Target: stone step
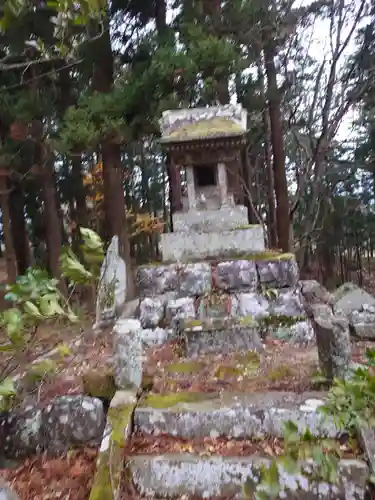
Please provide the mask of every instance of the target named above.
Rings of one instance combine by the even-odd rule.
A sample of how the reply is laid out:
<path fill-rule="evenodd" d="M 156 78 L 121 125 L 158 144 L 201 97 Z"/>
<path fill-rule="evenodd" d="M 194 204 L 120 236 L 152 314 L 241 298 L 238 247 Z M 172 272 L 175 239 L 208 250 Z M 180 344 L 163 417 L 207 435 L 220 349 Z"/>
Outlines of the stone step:
<path fill-rule="evenodd" d="M 128 457 L 128 469 L 134 485 L 139 492 L 147 497 L 172 498 L 179 498 L 183 495 L 190 495 L 202 498 L 222 497 L 227 498 L 247 498 L 244 494 L 244 484 L 249 477 L 256 482 L 261 465 L 269 465 L 269 459 L 259 456 L 237 457 L 225 457 L 217 456 L 203 457 L 187 454 L 167 454 L 163 455 L 135 455 Z M 302 498 L 306 500 L 330 499 L 339 500 L 364 500 L 369 471 L 365 462 L 355 459 L 340 460 L 339 467 L 339 483 L 330 488 L 328 484 L 323 482 L 318 485 L 309 483 L 307 477 L 290 474 L 279 468 L 280 482 L 285 487 L 279 498 L 294 500 Z M 305 466 L 310 472 L 313 468 L 311 462 Z"/>
<path fill-rule="evenodd" d="M 215 353 L 226 354 L 236 352 L 256 351 L 263 352 L 263 346 L 258 325 L 254 320 L 245 318 L 244 320 L 236 318 L 217 318 L 217 319 L 204 321 L 199 324 L 189 321 L 183 327 L 181 333 L 184 339 L 186 357 L 194 358 L 202 354 L 210 354 Z"/>
<path fill-rule="evenodd" d="M 158 263 L 145 265 L 138 267 L 136 277 L 138 289 L 141 296 L 148 297 L 173 292 L 182 296 L 195 296 L 208 294 L 214 289 L 234 291 L 255 291 L 262 287 L 268 287 L 277 289 L 287 287 L 294 287 L 298 283 L 299 275 L 298 267 L 294 254 L 282 254 L 270 251 L 259 253 L 247 252 L 235 259 L 221 256 L 213 261 L 200 261 L 196 262 L 192 259 L 186 263 L 174 263 L 166 264 Z"/>
<path fill-rule="evenodd" d="M 297 424 L 301 432 L 308 428 L 313 436 L 335 438 L 341 434 L 334 422 L 326 419 L 316 409 L 324 403 L 325 392 L 308 392 L 301 394 L 274 391 L 248 394 L 227 392 L 219 393 L 197 393 L 153 394 L 147 395 L 140 400 L 134 414 L 134 423 L 136 431 L 146 435 L 168 435 L 180 438 L 212 438 L 223 437 L 229 439 L 261 438 L 265 436 L 283 437 L 283 424 L 289 420 Z"/>
<path fill-rule="evenodd" d="M 232 257 L 250 253 L 261 253 L 265 251 L 264 234 L 263 230 L 261 226 L 251 226 L 244 229 L 222 230 L 218 232 L 202 232 L 176 233 L 162 233 L 160 242 L 162 258 L 163 262 L 188 262 L 194 259 L 203 259 L 230 256 Z"/>

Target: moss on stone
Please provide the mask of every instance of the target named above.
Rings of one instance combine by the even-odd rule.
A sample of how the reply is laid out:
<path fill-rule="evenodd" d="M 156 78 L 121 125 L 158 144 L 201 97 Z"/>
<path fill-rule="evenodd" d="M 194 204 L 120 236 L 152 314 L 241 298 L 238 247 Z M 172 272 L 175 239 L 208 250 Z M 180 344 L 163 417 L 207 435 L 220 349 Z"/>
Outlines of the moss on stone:
<path fill-rule="evenodd" d="M 107 372 L 102 372 L 91 370 L 83 374 L 83 385 L 84 391 L 87 395 L 107 400 L 111 400 L 116 392 L 116 387 L 113 373 L 109 371 Z"/>
<path fill-rule="evenodd" d="M 292 377 L 294 375 L 294 371 L 287 365 L 281 365 L 276 368 L 272 370 L 268 373 L 267 377 L 270 381 L 274 382 L 282 380 L 286 378 Z"/>
<path fill-rule="evenodd" d="M 142 406 L 147 406 L 151 407 L 155 409 L 166 409 L 177 405 L 180 403 L 189 403 L 198 402 L 207 399 L 207 394 L 203 393 L 183 392 L 179 392 L 177 393 L 169 393 L 161 394 L 151 393 L 145 396 L 141 403 Z"/>
<path fill-rule="evenodd" d="M 111 437 L 112 442 L 119 446 L 124 445 L 125 437 L 125 430 L 131 425 L 131 421 L 134 408 L 136 404 L 130 404 L 126 405 L 122 405 L 117 407 L 110 407 L 108 411 L 108 419 L 111 425 L 112 430 Z"/>
<path fill-rule="evenodd" d="M 243 326 L 253 326 L 257 325 L 257 321 L 255 319 L 252 315 L 248 315 L 239 318 L 238 323 Z"/>
<path fill-rule="evenodd" d="M 241 125 L 226 117 L 217 117 L 199 120 L 183 124 L 175 129 L 162 139 L 162 141 L 181 141 L 202 139 L 216 137 L 232 135 L 241 135 L 245 133 Z"/>
<path fill-rule="evenodd" d="M 112 500 L 117 497 L 112 489 L 113 486 L 116 491 L 120 487 L 121 477 L 123 471 L 124 463 L 122 448 L 113 444 L 111 449 L 100 452 L 93 484 L 90 494 L 89 500 Z"/>
<path fill-rule="evenodd" d="M 154 381 L 154 377 L 152 375 L 144 374 L 143 373 L 142 380 L 142 388 L 144 391 L 148 391 L 152 390 L 153 385 Z"/>
<path fill-rule="evenodd" d="M 184 328 L 188 329 L 191 328 L 202 326 L 202 321 L 197 319 L 188 319 L 184 320 Z"/>
<path fill-rule="evenodd" d="M 194 361 L 190 361 L 188 362 L 172 363 L 166 367 L 166 371 L 170 373 L 190 374 L 199 372 L 199 371 L 202 367 L 202 365 L 198 362 Z"/>
<path fill-rule="evenodd" d="M 228 377 L 232 376 L 237 377 L 243 375 L 243 372 L 241 368 L 237 367 L 224 365 L 219 365 L 221 366 L 218 366 L 215 372 L 215 377 L 220 380 L 224 380 Z"/>

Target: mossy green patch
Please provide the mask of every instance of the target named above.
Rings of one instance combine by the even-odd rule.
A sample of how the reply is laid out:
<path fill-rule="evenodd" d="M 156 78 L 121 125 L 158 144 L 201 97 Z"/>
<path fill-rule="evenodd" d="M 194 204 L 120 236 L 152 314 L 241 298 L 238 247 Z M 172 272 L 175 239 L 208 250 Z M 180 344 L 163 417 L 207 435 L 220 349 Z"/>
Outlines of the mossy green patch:
<path fill-rule="evenodd" d="M 220 380 L 224 380 L 228 377 L 237 377 L 243 375 L 242 370 L 238 367 L 223 365 L 219 365 L 221 366 L 218 366 L 215 372 L 215 377 Z"/>
<path fill-rule="evenodd" d="M 276 368 L 271 370 L 268 374 L 267 377 L 270 381 L 274 382 L 282 380 L 286 378 L 290 378 L 294 375 L 294 371 L 287 365 L 281 365 Z"/>
<path fill-rule="evenodd" d="M 255 326 L 258 324 L 254 317 L 250 315 L 248 315 L 239 318 L 238 323 L 243 326 Z"/>
<path fill-rule="evenodd" d="M 199 120 L 183 124 L 172 131 L 161 140 L 163 141 L 171 141 L 176 142 L 181 141 L 202 139 L 220 136 L 235 135 L 240 135 L 246 133 L 240 125 L 229 118 L 216 116 L 212 118 Z"/>
<path fill-rule="evenodd" d="M 172 363 L 166 367 L 166 371 L 170 373 L 183 374 L 191 374 L 199 372 L 203 365 L 198 362 L 194 361 L 187 361 L 189 362 Z"/>
<path fill-rule="evenodd" d="M 116 392 L 116 387 L 113 372 L 101 372 L 92 370 L 87 372 L 83 374 L 83 385 L 84 391 L 88 396 L 100 398 L 107 400 L 111 400 Z"/>
<path fill-rule="evenodd" d="M 124 466 L 124 462 L 122 448 L 113 444 L 111 449 L 101 452 L 100 452 L 93 484 L 90 495 L 89 500 L 112 500 L 117 497 L 117 492 L 120 486 L 121 478 Z"/>
<path fill-rule="evenodd" d="M 110 423 L 112 428 L 111 439 L 113 443 L 120 446 L 124 444 L 125 438 L 125 430 L 131 425 L 131 421 L 133 412 L 135 405 L 133 404 L 129 404 L 127 405 L 123 405 L 116 407 L 110 407 L 108 411 L 108 419 Z"/>
<path fill-rule="evenodd" d="M 189 403 L 198 402 L 207 399 L 208 395 L 204 393 L 182 392 L 172 393 L 159 394 L 151 393 L 145 396 L 145 397 L 141 403 L 142 406 L 147 406 L 151 407 L 155 409 L 166 409 L 177 405 L 180 403 Z"/>
<path fill-rule="evenodd" d="M 152 390 L 153 385 L 154 381 L 154 377 L 151 375 L 143 374 L 142 379 L 142 388 L 144 391 L 148 391 Z"/>
<path fill-rule="evenodd" d="M 188 319 L 184 320 L 184 328 L 188 328 L 187 329 L 191 328 L 198 327 L 202 326 L 202 321 L 197 319 Z"/>

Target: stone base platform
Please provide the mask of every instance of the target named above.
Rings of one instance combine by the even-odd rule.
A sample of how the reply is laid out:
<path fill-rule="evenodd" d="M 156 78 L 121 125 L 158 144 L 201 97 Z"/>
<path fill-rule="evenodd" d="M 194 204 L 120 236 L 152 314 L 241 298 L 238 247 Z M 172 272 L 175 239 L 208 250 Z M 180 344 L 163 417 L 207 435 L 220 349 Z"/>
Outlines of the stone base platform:
<path fill-rule="evenodd" d="M 135 430 L 145 435 L 164 435 L 168 434 L 183 439 L 206 438 L 247 439 L 261 439 L 267 436 L 279 438 L 283 437 L 283 426 L 289 420 L 293 421 L 298 427 L 301 433 L 308 428 L 312 435 L 318 437 L 337 438 L 341 433 L 333 421 L 317 411 L 318 407 L 324 404 L 325 392 L 307 392 L 300 394 L 278 391 L 269 391 L 254 393 L 236 393 L 232 392 L 212 393 L 177 393 L 175 399 L 169 394 L 150 394 L 143 397 L 136 408 L 134 414 L 134 420 Z"/>
<path fill-rule="evenodd" d="M 246 206 L 236 205 L 232 207 L 223 207 L 218 210 L 190 210 L 187 212 L 177 212 L 173 214 L 173 228 L 175 233 L 205 232 L 220 232 L 224 230 L 233 230 L 239 228 L 243 228 L 248 225 L 248 216 Z"/>
<path fill-rule="evenodd" d="M 219 232 L 205 232 L 167 233 L 161 234 L 161 248 L 162 258 L 164 262 L 186 262 L 196 259 L 204 259 L 231 256 L 239 256 L 250 253 L 265 252 L 264 236 L 262 227 L 260 226 L 251 226 L 245 229 L 223 230 Z"/>
<path fill-rule="evenodd" d="M 249 479 L 257 484 L 260 469 L 262 465 L 269 465 L 270 459 L 259 456 L 237 457 L 227 457 L 217 456 L 203 457 L 187 454 L 166 454 L 159 456 L 141 455 L 128 457 L 128 464 L 130 476 L 136 489 L 142 494 L 148 497 L 167 498 L 181 498 L 181 496 L 196 496 L 202 498 L 240 498 L 247 499 L 244 490 L 244 484 Z M 280 498 L 291 500 L 303 498 L 307 500 L 334 500 L 364 500 L 368 475 L 368 466 L 364 461 L 355 459 L 348 459 L 339 461 L 339 483 L 331 486 L 324 482 L 311 484 L 309 480 L 304 476 L 287 472 L 283 469 L 279 468 L 280 482 L 283 488 Z M 311 471 L 315 467 L 310 463 L 305 465 L 306 470 Z"/>

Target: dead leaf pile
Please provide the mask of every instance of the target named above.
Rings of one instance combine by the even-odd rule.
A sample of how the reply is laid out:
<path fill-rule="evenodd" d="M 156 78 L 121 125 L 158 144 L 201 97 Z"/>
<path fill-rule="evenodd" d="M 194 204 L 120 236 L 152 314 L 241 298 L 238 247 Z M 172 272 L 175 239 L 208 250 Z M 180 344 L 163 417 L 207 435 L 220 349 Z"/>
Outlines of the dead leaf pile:
<path fill-rule="evenodd" d="M 60 458 L 48 458 L 45 456 L 40 456 L 25 460 L 17 469 L 10 469 L 0 470 L 0 475 L 19 496 L 21 500 L 88 500 L 96 467 L 97 449 L 85 449 L 80 451 L 73 451 Z"/>

